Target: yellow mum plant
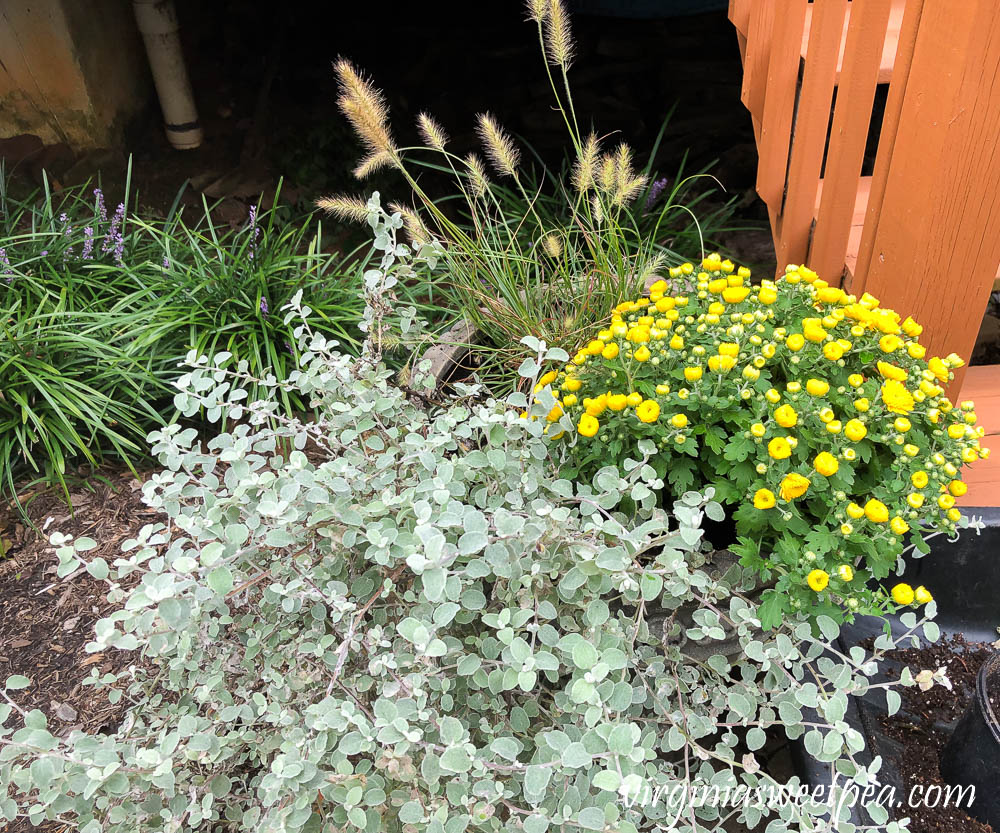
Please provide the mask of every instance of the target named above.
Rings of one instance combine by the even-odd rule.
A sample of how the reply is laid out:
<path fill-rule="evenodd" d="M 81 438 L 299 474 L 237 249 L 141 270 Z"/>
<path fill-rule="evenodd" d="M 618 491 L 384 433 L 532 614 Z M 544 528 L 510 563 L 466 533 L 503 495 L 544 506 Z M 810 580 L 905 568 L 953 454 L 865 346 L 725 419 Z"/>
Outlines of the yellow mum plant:
<path fill-rule="evenodd" d="M 963 361 L 955 355 L 925 359 L 920 326 L 865 295 L 859 298 L 828 284 L 806 267 L 789 266 L 781 278 L 751 285 L 749 271 L 711 254 L 697 267 L 688 263 L 670 270 L 670 280 L 657 280 L 647 296 L 617 305 L 605 327 L 546 382 L 578 433 L 568 452 L 570 473 L 587 478 L 613 459 L 635 456 L 639 441 L 653 441 L 656 449 L 649 462 L 665 480 L 668 498 L 711 485 L 730 508 L 736 528 L 714 545 L 728 547 L 777 586 L 766 595 L 762 613 L 768 625 L 779 622 L 786 611 L 802 608 L 839 617 L 854 611 L 875 612 L 930 596 L 872 590 L 870 580 L 888 577 L 908 543 L 926 552 L 925 536 L 937 531 L 953 534 L 962 520 L 954 501 L 966 491 L 959 473 L 963 465 L 985 455 L 972 403 L 953 404 L 943 390 Z"/>

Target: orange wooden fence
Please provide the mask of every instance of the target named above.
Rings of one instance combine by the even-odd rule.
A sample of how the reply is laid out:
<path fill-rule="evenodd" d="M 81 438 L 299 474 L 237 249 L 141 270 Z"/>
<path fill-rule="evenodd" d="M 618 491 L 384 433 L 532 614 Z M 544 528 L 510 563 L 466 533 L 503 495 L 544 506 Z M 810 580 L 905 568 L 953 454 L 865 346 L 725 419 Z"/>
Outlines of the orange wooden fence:
<path fill-rule="evenodd" d="M 768 207 L 779 265 L 804 262 L 833 284 L 841 283 L 858 295 L 865 290 L 923 324 L 929 351 L 969 356 L 1000 264 L 1000 1 L 984 0 L 730 0 L 729 16 L 736 28 L 744 64 L 742 99 L 751 113 L 759 151 L 758 192 Z M 873 106 L 879 85 L 886 85 L 881 124 L 873 124 Z M 878 144 L 873 164 L 865 165 L 865 152 Z"/>

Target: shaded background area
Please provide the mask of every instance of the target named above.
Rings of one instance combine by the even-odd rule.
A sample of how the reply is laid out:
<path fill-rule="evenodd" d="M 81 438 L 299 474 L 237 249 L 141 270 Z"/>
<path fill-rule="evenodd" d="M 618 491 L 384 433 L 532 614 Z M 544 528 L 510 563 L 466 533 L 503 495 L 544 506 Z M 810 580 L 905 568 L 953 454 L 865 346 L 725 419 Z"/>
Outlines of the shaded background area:
<path fill-rule="evenodd" d="M 377 187 L 388 197 L 406 199 L 402 184 L 388 174 L 361 184 L 349 175 L 358 154 L 356 143 L 337 109 L 331 62 L 340 54 L 353 60 L 386 92 L 397 137 L 403 145 L 416 140 L 415 114 L 426 109 L 442 122 L 460 153 L 476 147 L 472 124 L 476 113 L 490 109 L 511 132 L 525 139 L 548 165 L 559 166 L 568 138 L 552 100 L 533 23 L 527 21 L 520 1 L 484 4 L 470 13 L 469 3 L 385 4 L 296 3 L 270 4 L 176 0 L 183 44 L 206 141 L 198 149 L 181 153 L 170 148 L 163 133 L 159 109 L 151 85 L 147 104 L 125 132 L 124 147 L 78 154 L 69 148 L 39 150 L 3 143 L 7 168 L 36 183 L 43 165 L 66 186 L 97 175 L 112 195 L 120 184 L 131 152 L 134 178 L 143 206 L 165 212 L 187 180 L 184 202 L 200 202 L 200 191 L 221 202 L 215 213 L 234 223 L 245 221 L 247 205 L 264 193 L 265 201 L 283 178 L 282 198 L 305 209 L 316 195 L 336 191 L 365 193 Z M 579 0 L 570 10 L 577 49 L 571 77 L 578 117 L 614 143 L 627 140 L 643 162 L 667 116 L 673 111 L 653 164 L 661 177 L 698 171 L 710 165 L 721 186 L 713 202 L 736 198 L 738 224 L 759 229 L 735 235 L 731 248 L 754 266 L 773 261 L 764 208 L 753 191 L 757 159 L 749 115 L 740 102 L 741 68 L 735 34 L 717 0 L 674 2 L 673 7 L 717 8 L 713 11 L 662 18 L 625 18 L 583 13 L 611 5 L 620 10 L 658 4 Z"/>

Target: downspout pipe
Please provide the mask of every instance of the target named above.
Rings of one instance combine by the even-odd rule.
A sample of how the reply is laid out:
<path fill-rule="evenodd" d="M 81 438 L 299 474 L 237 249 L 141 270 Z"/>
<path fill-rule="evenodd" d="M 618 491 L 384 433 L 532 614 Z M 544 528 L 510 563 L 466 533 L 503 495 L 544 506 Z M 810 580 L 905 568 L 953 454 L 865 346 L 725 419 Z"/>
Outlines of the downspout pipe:
<path fill-rule="evenodd" d="M 191 85 L 183 58 L 179 35 L 179 24 L 173 0 L 132 0 L 138 28 L 142 35 L 164 119 L 167 138 L 176 150 L 196 149 L 202 143 L 203 135 L 193 97 Z"/>

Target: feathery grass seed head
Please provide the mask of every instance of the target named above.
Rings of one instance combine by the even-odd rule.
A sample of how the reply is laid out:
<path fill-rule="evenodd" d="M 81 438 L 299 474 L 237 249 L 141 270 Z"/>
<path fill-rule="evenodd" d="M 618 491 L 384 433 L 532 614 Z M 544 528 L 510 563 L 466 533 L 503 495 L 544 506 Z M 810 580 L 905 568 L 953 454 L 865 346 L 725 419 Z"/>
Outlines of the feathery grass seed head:
<path fill-rule="evenodd" d="M 468 177 L 472 195 L 478 199 L 482 198 L 487 193 L 489 182 L 487 176 L 485 167 L 481 159 L 475 153 L 471 153 L 466 156 L 465 160 L 468 170 Z"/>
<path fill-rule="evenodd" d="M 553 233 L 548 233 L 541 239 L 543 249 L 548 256 L 554 259 L 559 257 L 562 252 L 562 243 L 559 237 Z"/>
<path fill-rule="evenodd" d="M 548 15 L 548 0 L 527 0 L 526 5 L 529 20 L 532 20 L 538 23 L 543 23 Z"/>
<path fill-rule="evenodd" d="M 596 135 L 592 132 L 587 138 L 574 165 L 572 176 L 572 183 L 577 192 L 582 194 L 594 185 L 595 175 L 599 162 L 599 147 Z"/>
<path fill-rule="evenodd" d="M 366 222 L 369 212 L 367 205 L 361 198 L 338 195 L 318 199 L 316 203 L 317 207 L 338 218 L 346 221 L 362 223 Z"/>
<path fill-rule="evenodd" d="M 448 140 L 448 136 L 433 117 L 423 112 L 418 115 L 418 128 L 423 139 L 426 145 L 439 151 L 443 150 Z"/>
<path fill-rule="evenodd" d="M 477 118 L 477 131 L 484 146 L 487 156 L 499 172 L 512 177 L 516 177 L 517 168 L 520 162 L 520 153 L 510 137 L 499 125 L 490 113 L 482 113 Z"/>
<path fill-rule="evenodd" d="M 342 58 L 335 61 L 334 68 L 339 82 L 340 94 L 338 98 L 338 105 L 350 123 L 368 151 L 368 155 L 359 165 L 355 172 L 359 177 L 387 164 L 398 164 L 397 150 L 388 128 L 388 111 L 383 94 L 358 72 L 350 61 Z"/>
<path fill-rule="evenodd" d="M 564 70 L 568 70 L 573 60 L 574 45 L 569 23 L 569 16 L 562 0 L 550 0 L 548 14 L 545 20 L 545 35 L 546 47 L 550 63 L 560 66 Z"/>

